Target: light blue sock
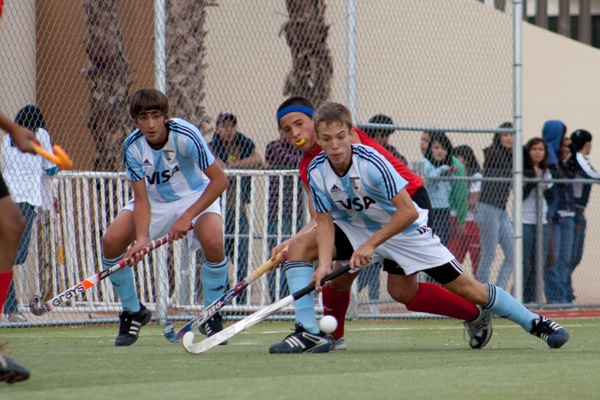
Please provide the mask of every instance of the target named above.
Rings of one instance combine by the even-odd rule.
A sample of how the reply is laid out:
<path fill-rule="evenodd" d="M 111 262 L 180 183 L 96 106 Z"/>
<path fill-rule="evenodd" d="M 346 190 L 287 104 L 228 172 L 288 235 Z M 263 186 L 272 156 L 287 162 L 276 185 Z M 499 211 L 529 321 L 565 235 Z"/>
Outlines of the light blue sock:
<path fill-rule="evenodd" d="M 488 302 L 483 308 L 487 309 L 502 318 L 506 318 L 522 326 L 526 332 L 530 333 L 533 321 L 540 318 L 539 316 L 531 312 L 504 290 L 497 286 L 488 283 L 486 285 L 488 288 Z"/>
<path fill-rule="evenodd" d="M 307 286 L 314 271 L 313 264 L 304 262 L 285 262 L 284 268 L 290 292 L 293 293 Z M 305 330 L 311 333 L 319 333 L 320 330 L 317 323 L 314 307 L 314 292 L 294 301 L 294 305 L 296 317 L 296 322 L 302 324 Z"/>
<path fill-rule="evenodd" d="M 133 272 L 131 267 L 125 267 L 115 272 L 109 276 L 109 278 L 115 289 L 122 304 L 123 310 L 132 313 L 137 313 L 140 309 L 140 302 L 136 293 Z M 119 263 L 125 254 L 125 253 L 116 258 L 112 259 L 108 259 L 103 256 L 102 261 L 104 269 L 109 268 Z"/>
<path fill-rule="evenodd" d="M 204 302 L 204 306 L 207 306 L 211 304 L 223 294 L 227 283 L 228 269 L 228 258 L 226 257 L 220 263 L 213 263 L 205 259 L 204 258 L 202 270 L 202 281 Z"/>

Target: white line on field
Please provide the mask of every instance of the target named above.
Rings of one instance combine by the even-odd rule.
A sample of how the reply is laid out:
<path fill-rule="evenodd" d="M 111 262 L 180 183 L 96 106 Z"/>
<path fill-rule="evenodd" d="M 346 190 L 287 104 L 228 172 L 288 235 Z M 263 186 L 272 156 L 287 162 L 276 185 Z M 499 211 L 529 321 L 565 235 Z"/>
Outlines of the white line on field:
<path fill-rule="evenodd" d="M 458 326 L 444 327 L 389 327 L 357 328 L 345 329 L 348 331 L 384 331 L 437 330 L 462 330 L 463 326 Z M 288 334 L 292 331 L 288 329 L 287 330 L 283 330 L 256 332 L 251 332 L 245 331 L 240 334 Z M 77 337 L 84 338 L 113 339 L 116 335 L 111 333 L 106 335 L 86 335 L 84 334 Z M 66 336 L 53 334 L 54 335 L 28 335 L 27 338 L 41 339 L 48 338 L 63 338 Z M 0 332 L 0 338 L 13 339 L 24 338 L 20 333 L 8 334 Z M 564 327 L 572 328 L 573 327 L 597 327 L 597 324 L 571 324 L 567 325 L 563 324 Z M 494 326 L 494 330 L 509 328 L 520 328 L 520 325 L 513 324 L 515 325 L 499 326 Z M 157 336 L 165 336 L 161 333 L 142 333 L 140 337 Z"/>

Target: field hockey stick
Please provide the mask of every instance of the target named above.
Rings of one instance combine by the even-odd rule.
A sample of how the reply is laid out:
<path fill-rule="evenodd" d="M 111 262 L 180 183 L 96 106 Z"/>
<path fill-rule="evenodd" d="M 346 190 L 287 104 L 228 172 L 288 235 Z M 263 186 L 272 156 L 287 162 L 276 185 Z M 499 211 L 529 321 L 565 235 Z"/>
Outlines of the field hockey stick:
<path fill-rule="evenodd" d="M 83 280 L 75 285 L 59 294 L 53 298 L 42 304 L 41 296 L 35 295 L 30 302 L 30 309 L 33 314 L 37 316 L 41 316 L 51 311 L 63 303 L 73 298 L 78 294 L 82 293 L 115 272 L 125 267 L 133 264 L 133 257 L 127 259 L 123 259 L 117 264 Z M 151 242 L 148 246 L 139 251 L 136 255 L 144 256 L 155 249 L 165 244 L 169 241 L 168 235 Z"/>
<path fill-rule="evenodd" d="M 273 267 L 284 252 L 288 250 L 288 245 L 275 256 L 275 261 L 269 260 L 259 267 L 234 287 L 225 293 L 207 307 L 198 315 L 175 333 L 174 330 L 174 325 L 171 321 L 166 323 L 164 329 L 164 335 L 167 340 L 173 343 L 181 342 L 182 338 L 186 333 L 197 329 L 209 320 L 219 310 L 231 302 L 233 298 L 243 291 L 257 279 Z M 312 231 L 316 226 L 316 224 L 309 229 L 304 233 Z"/>
<path fill-rule="evenodd" d="M 252 326 L 264 320 L 281 309 L 291 304 L 296 300 L 311 292 L 315 289 L 315 284 L 313 283 L 304 288 L 284 298 L 240 321 L 204 340 L 194 344 L 195 335 L 193 331 L 187 332 L 183 337 L 182 343 L 185 350 L 192 354 L 200 354 L 222 343 Z M 332 280 L 350 270 L 350 265 L 337 270 L 323 278 L 322 283 Z"/>
<path fill-rule="evenodd" d="M 72 161 L 68 154 L 58 145 L 54 145 L 53 148 L 54 154 L 47 151 L 41 146 L 34 143 L 30 142 L 31 147 L 35 150 L 36 153 L 61 167 L 63 169 L 68 170 L 72 170 Z"/>

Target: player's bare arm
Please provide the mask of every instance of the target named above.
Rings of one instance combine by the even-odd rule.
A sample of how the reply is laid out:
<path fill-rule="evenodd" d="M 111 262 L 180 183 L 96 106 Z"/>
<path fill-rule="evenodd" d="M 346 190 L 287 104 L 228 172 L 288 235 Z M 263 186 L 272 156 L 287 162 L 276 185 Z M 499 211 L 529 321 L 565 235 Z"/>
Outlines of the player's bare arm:
<path fill-rule="evenodd" d="M 189 207 L 173 225 L 169 233 L 170 240 L 178 240 L 183 238 L 188 232 L 194 218 L 203 212 L 221 196 L 228 186 L 228 179 L 224 172 L 218 164 L 215 162 L 202 172 L 211 180 L 203 193 L 197 201 Z"/>
<path fill-rule="evenodd" d="M 333 220 L 332 211 L 324 213 L 317 213 L 317 226 L 316 231 L 318 247 L 318 256 L 319 264 L 309 283 L 315 283 L 315 291 L 320 292 L 329 285 L 329 282 L 325 282 L 322 286 L 320 283 L 325 276 L 332 272 L 333 260 L 335 249 L 335 227 Z"/>
<path fill-rule="evenodd" d="M 419 214 L 406 190 L 403 189 L 391 199 L 392 204 L 396 207 L 396 211 L 388 223 L 386 224 L 353 253 L 350 262 L 351 269 L 358 269 L 370 263 L 375 249 L 390 238 L 399 234 L 406 229 L 418 218 Z"/>
<path fill-rule="evenodd" d="M 139 262 L 142 258 L 135 255 L 147 245 L 149 234 L 149 230 L 151 218 L 151 208 L 146 187 L 145 179 L 131 182 L 134 195 L 134 205 L 133 214 L 136 236 L 136 242 L 129 248 L 124 257 L 125 259 L 129 258 L 133 258 L 135 263 Z"/>
<path fill-rule="evenodd" d="M 0 113 L 0 128 L 10 134 L 12 140 L 14 144 L 18 147 L 21 152 L 25 153 L 36 154 L 34 150 L 30 145 L 30 141 L 38 145 L 41 145 L 36 136 L 33 132 L 25 128 L 14 122 L 4 115 L 5 114 Z"/>
<path fill-rule="evenodd" d="M 248 157 L 241 159 L 236 160 L 228 164 L 228 168 L 234 169 L 238 168 L 239 169 L 251 169 L 255 168 L 258 169 L 263 168 L 264 164 L 259 154 L 255 151 L 253 154 Z"/>

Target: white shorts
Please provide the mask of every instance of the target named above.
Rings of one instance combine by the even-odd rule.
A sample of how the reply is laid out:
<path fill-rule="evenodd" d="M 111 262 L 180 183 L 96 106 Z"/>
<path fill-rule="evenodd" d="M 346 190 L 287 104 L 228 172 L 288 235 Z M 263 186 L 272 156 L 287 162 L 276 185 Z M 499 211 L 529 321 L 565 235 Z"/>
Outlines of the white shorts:
<path fill-rule="evenodd" d="M 412 232 L 394 236 L 376 248 L 373 258 L 373 264 L 385 259 L 389 259 L 394 261 L 400 265 L 407 275 L 421 271 L 441 266 L 456 259 L 440 241 L 439 237 L 431 232 L 431 228 L 424 227 Z M 350 242 L 354 250 L 358 249 L 362 245 L 374 234 L 364 228 L 357 227 L 340 220 L 333 221 L 345 234 Z"/>
<path fill-rule="evenodd" d="M 200 192 L 178 200 L 170 202 L 161 202 L 150 200 L 151 210 L 151 219 L 149 231 L 149 239 L 152 240 L 159 238 L 168 234 L 175 221 L 193 204 L 199 199 L 203 192 Z M 218 199 L 200 214 L 192 220 L 193 225 L 200 216 L 206 213 L 213 213 L 221 215 L 220 199 Z M 196 251 L 202 248 L 192 229 L 187 235 L 188 243 L 190 251 Z M 133 211 L 134 207 L 134 201 L 132 200 L 122 210 L 128 210 Z"/>

